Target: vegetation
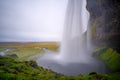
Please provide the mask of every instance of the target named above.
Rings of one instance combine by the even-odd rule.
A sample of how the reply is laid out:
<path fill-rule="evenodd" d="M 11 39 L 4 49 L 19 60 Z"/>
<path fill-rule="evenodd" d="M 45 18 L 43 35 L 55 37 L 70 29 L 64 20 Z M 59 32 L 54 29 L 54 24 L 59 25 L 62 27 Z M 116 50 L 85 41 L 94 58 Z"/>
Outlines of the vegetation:
<path fill-rule="evenodd" d="M 91 28 L 91 35 L 92 37 L 95 36 L 96 30 L 96 25 L 97 27 L 96 21 L 97 21 L 96 19 Z"/>
<path fill-rule="evenodd" d="M 86 75 L 70 76 L 65 76 L 54 72 L 48 69 L 45 69 L 37 65 L 38 64 L 34 61 L 20 61 L 7 56 L 0 56 L 0 80 L 119 80 L 120 73 L 108 74 L 98 74 L 94 72 L 91 73 Z"/>
<path fill-rule="evenodd" d="M 11 48 L 24 48 L 22 47 L 27 48 L 28 47 L 29 48 L 31 47 L 34 48 L 32 47 L 37 48 L 46 48 L 50 50 L 57 50 L 58 48 L 59 43 L 55 42 L 29 42 L 23 43 L 11 42 L 7 42 L 9 43 L 5 42 L 5 43 L 0 43 L 0 51 L 2 47 L 2 49 Z"/>
<path fill-rule="evenodd" d="M 102 61 L 103 59 L 103 62 L 105 62 L 110 70 L 114 72 L 120 72 L 120 63 L 119 65 L 120 59 L 120 54 L 111 48 L 100 48 L 98 49 L 97 49 L 95 53 L 97 57 L 98 56 Z"/>
<path fill-rule="evenodd" d="M 114 73 L 108 74 L 97 74 L 96 72 L 92 72 L 88 74 L 84 75 L 72 76 L 66 76 L 52 71 L 48 69 L 45 69 L 37 65 L 37 63 L 33 60 L 38 56 L 40 56 L 45 53 L 44 52 L 43 48 L 44 48 L 55 51 L 58 49 L 58 48 L 59 47 L 54 44 L 50 43 L 50 45 L 47 43 L 38 44 L 34 43 L 22 44 L 18 44 L 14 43 L 16 44 L 2 44 L 0 47 L 0 52 L 3 52 L 8 55 L 4 56 L 0 56 L 0 80 L 120 80 L 119 75 L 120 77 L 120 67 L 119 69 L 120 63 L 119 65 L 120 59 L 120 54 L 113 50 L 114 49 L 108 48 L 110 49 L 104 48 L 100 48 L 95 51 L 95 56 L 99 56 L 100 59 L 104 61 L 107 65 L 113 72 Z"/>
<path fill-rule="evenodd" d="M 53 71 L 46 69 L 41 68 L 43 67 L 38 67 L 37 63 L 34 61 L 19 61 L 9 57 L 4 57 L 0 56 L 0 80 L 10 80 L 8 79 L 13 80 L 24 80 L 22 79 L 27 80 L 35 80 L 39 78 L 39 80 L 41 80 L 42 77 L 42 79 L 44 78 L 46 80 L 50 78 L 51 77 L 55 77 L 53 76 L 57 77 L 58 74 L 53 72 Z"/>
<path fill-rule="evenodd" d="M 11 56 L 15 55 L 18 57 L 16 58 L 22 61 L 28 60 L 26 61 L 32 60 L 39 56 L 41 56 L 45 53 L 44 52 L 43 48 L 45 48 L 49 50 L 56 51 L 58 50 L 58 43 L 54 42 L 40 42 L 42 43 L 38 42 L 35 42 L 31 43 L 4 43 L 0 44 L 0 52 L 3 52 L 9 56 L 13 55 Z"/>

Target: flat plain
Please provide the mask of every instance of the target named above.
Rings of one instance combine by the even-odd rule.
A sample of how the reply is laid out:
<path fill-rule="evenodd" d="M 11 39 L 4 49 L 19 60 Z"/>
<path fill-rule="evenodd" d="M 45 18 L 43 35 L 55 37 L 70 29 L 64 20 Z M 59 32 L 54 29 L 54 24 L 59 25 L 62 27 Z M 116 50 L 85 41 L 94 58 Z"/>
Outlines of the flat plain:
<path fill-rule="evenodd" d="M 17 57 L 17 59 L 22 60 L 30 60 L 35 59 L 35 58 L 43 55 L 44 53 L 44 49 L 47 49 L 53 51 L 57 51 L 59 46 L 59 43 L 57 42 L 23 42 L 25 43 L 21 42 L 23 43 L 19 42 L 1 42 L 0 45 L 0 54 L 3 55 L 7 55 L 15 57 Z"/>

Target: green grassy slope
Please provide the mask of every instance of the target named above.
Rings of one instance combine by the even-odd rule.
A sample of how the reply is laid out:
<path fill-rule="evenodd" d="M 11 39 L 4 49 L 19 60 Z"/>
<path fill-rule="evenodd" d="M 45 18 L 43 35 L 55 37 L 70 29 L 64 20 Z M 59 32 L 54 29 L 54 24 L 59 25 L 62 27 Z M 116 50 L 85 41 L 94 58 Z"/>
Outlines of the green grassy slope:
<path fill-rule="evenodd" d="M 0 80 L 120 80 L 120 73 L 108 74 L 98 74 L 94 72 L 91 73 L 87 75 L 71 76 L 66 76 L 59 74 L 47 69 L 43 69 L 43 68 L 37 65 L 35 61 L 21 61 L 14 59 L 10 57 L 0 56 Z"/>
<path fill-rule="evenodd" d="M 111 48 L 101 48 L 97 49 L 95 53 L 97 56 L 98 57 L 105 62 L 105 63 L 111 71 L 116 72 L 120 72 L 120 54 L 116 52 L 116 51 Z"/>

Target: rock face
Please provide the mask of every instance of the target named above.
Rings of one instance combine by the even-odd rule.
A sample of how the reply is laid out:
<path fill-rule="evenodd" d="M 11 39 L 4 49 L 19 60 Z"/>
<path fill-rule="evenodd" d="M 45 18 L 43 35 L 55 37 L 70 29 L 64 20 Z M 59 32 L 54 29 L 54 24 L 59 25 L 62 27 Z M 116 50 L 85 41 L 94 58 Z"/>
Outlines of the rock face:
<path fill-rule="evenodd" d="M 95 45 L 102 46 L 108 46 L 113 48 L 117 51 L 120 52 L 120 37 L 119 39 L 120 35 L 120 4 L 119 0 L 87 0 L 87 8 L 90 13 L 90 26 L 92 38 L 92 41 L 94 41 Z"/>

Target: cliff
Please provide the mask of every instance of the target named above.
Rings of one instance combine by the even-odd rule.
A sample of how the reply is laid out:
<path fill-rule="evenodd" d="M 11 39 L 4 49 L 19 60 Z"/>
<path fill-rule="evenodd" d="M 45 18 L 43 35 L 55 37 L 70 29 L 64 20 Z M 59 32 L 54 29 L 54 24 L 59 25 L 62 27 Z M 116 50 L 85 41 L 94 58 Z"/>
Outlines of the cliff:
<path fill-rule="evenodd" d="M 101 46 L 105 46 L 109 47 L 108 46 L 114 49 L 119 52 L 120 52 L 120 37 L 119 39 L 120 33 L 120 14 L 119 16 L 120 10 L 120 4 L 119 0 L 87 0 L 87 8 L 90 13 L 90 28 L 92 39 L 92 40 L 94 43 L 94 45 Z"/>

